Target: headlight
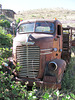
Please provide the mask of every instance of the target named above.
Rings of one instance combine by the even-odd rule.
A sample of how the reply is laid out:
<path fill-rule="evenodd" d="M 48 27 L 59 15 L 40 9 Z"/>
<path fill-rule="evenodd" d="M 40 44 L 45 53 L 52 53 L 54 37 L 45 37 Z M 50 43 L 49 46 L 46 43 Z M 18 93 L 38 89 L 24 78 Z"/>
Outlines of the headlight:
<path fill-rule="evenodd" d="M 57 52 L 57 48 L 52 49 L 56 52 Z"/>
<path fill-rule="evenodd" d="M 51 71 L 55 71 L 57 68 L 57 63 L 56 63 L 53 61 L 49 63 L 48 66 L 49 70 Z"/>

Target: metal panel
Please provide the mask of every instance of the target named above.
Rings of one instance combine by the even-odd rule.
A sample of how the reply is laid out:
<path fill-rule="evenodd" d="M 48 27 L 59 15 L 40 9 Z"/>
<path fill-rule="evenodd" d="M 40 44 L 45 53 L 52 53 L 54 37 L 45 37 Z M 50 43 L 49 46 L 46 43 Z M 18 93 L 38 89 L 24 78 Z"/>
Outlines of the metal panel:
<path fill-rule="evenodd" d="M 19 75 L 19 77 L 26 77 L 33 78 L 37 77 L 39 71 L 40 61 L 40 48 L 37 46 L 17 46 L 16 50 L 17 54 L 17 62 L 19 62 L 19 65 L 22 66 L 22 67 L 18 73 Z"/>

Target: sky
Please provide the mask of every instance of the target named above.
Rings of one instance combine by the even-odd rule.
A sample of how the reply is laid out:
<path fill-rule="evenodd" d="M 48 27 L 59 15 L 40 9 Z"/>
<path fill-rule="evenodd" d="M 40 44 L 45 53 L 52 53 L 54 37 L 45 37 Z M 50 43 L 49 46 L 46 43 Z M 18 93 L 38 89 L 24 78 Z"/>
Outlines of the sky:
<path fill-rule="evenodd" d="M 0 0 L 0 4 L 2 4 L 2 8 L 5 9 L 10 9 L 16 11 L 14 12 L 29 10 L 35 9 L 48 8 L 62 8 L 66 9 L 75 10 L 75 0 Z"/>

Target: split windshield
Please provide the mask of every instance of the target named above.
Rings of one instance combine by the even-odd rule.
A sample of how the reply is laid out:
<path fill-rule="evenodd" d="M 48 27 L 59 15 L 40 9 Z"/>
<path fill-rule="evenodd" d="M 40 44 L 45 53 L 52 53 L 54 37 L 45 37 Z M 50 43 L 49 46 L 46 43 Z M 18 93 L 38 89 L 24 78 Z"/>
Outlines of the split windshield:
<path fill-rule="evenodd" d="M 25 24 L 21 24 L 19 28 L 19 33 L 25 33 L 34 32 L 34 29 L 35 23 L 23 23 Z"/>
<path fill-rule="evenodd" d="M 48 22 L 49 21 L 44 21 L 42 22 L 37 22 L 33 23 L 35 22 L 29 23 L 25 23 L 20 25 L 19 28 L 19 33 L 25 33 L 34 32 L 47 33 L 53 33 L 54 31 L 54 23 Z"/>

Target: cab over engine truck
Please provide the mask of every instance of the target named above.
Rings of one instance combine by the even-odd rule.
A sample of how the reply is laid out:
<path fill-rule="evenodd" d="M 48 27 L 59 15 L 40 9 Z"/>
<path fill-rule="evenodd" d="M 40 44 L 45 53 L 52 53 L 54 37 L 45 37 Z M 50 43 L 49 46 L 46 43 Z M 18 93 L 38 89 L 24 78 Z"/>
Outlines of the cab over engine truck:
<path fill-rule="evenodd" d="M 18 62 L 20 67 L 21 66 L 20 70 L 17 73 L 17 75 L 15 79 L 18 81 L 20 81 L 24 82 L 28 81 L 30 83 L 27 85 L 32 86 L 33 84 L 33 82 L 35 82 L 37 87 L 43 86 L 42 87 L 56 88 L 60 89 L 61 87 L 61 82 L 63 75 L 63 74 L 66 69 L 66 61 L 68 62 L 68 60 L 67 60 L 70 55 L 69 50 L 70 49 L 65 46 L 68 46 L 69 48 L 69 34 L 63 34 L 63 30 L 62 25 L 59 20 L 29 20 L 27 21 L 23 21 L 19 23 L 17 30 L 16 36 L 13 41 L 13 62 L 16 67 L 16 65 Z M 64 58 L 65 60 L 63 60 Z"/>

